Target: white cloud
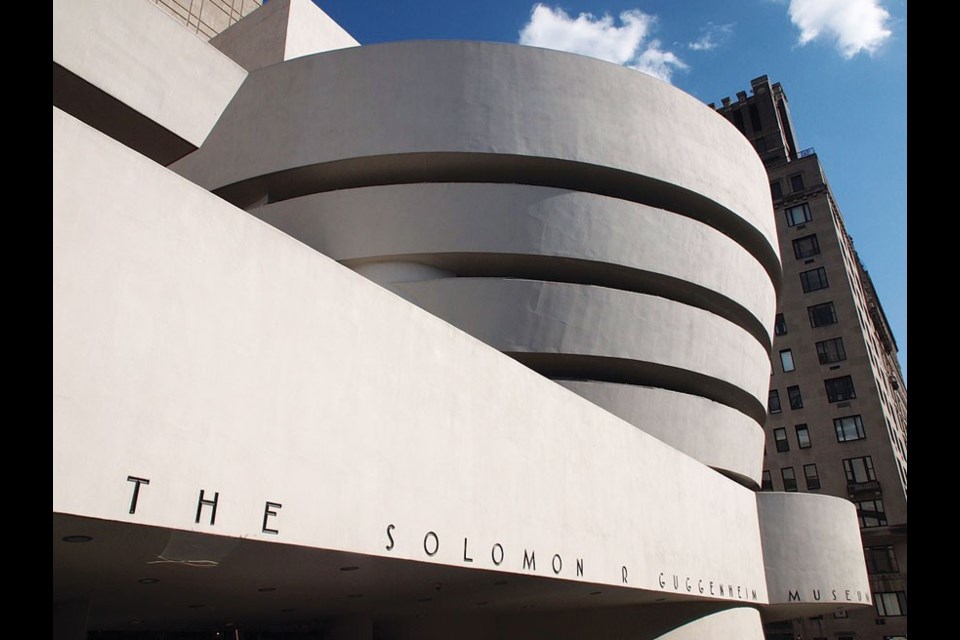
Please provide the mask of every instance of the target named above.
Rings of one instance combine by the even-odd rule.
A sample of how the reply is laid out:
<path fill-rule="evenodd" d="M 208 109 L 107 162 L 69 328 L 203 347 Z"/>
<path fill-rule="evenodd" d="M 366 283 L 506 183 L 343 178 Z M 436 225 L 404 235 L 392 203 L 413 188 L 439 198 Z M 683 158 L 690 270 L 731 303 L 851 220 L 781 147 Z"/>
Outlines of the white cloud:
<path fill-rule="evenodd" d="M 678 68 L 686 70 L 687 66 L 676 55 L 670 52 L 660 50 L 660 44 L 659 40 L 652 40 L 649 45 L 632 64 L 626 66 L 644 72 L 669 82 L 673 71 Z"/>
<path fill-rule="evenodd" d="M 733 24 L 714 25 L 713 23 L 709 23 L 706 27 L 701 28 L 703 35 L 700 39 L 694 42 L 688 43 L 688 48 L 695 51 L 708 51 L 713 49 L 720 45 L 729 37 L 732 32 Z"/>
<path fill-rule="evenodd" d="M 674 70 L 688 68 L 677 56 L 670 52 L 660 50 L 659 40 L 644 42 L 655 22 L 655 17 L 637 10 L 624 11 L 619 15 L 620 26 L 616 25 L 613 18 L 608 14 L 598 18 L 588 13 L 582 13 L 573 19 L 560 8 L 553 9 L 541 3 L 533 6 L 529 21 L 519 33 L 519 44 L 560 50 L 597 58 L 639 70 L 669 82 Z"/>
<path fill-rule="evenodd" d="M 878 4 L 878 0 L 790 0 L 789 11 L 790 20 L 800 29 L 799 43 L 803 45 L 823 35 L 834 40 L 838 49 L 845 58 L 851 58 L 861 51 L 871 54 L 891 35 L 891 31 L 886 27 L 891 15 Z"/>

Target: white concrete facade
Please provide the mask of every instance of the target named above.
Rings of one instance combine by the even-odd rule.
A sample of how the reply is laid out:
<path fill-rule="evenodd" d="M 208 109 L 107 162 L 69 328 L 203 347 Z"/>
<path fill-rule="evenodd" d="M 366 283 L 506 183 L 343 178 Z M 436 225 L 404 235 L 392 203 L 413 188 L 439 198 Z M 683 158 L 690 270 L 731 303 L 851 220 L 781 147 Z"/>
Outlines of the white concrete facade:
<path fill-rule="evenodd" d="M 415 42 L 325 51 L 250 70 L 198 148 L 169 167 L 54 106 L 54 603 L 58 637 L 145 630 L 281 630 L 328 638 L 519 637 L 762 638 L 760 617 L 832 611 L 837 604 L 812 592 L 869 593 L 864 565 L 849 561 L 859 547 L 855 511 L 834 498 L 755 493 L 761 468 L 769 341 L 779 277 L 777 245 L 763 167 L 736 131 L 708 108 L 658 80 L 606 63 L 549 51 L 493 43 Z M 602 100 L 555 90 L 573 76 L 597 83 Z M 120 76 L 117 99 L 154 79 Z M 54 3 L 54 10 L 84 13 L 85 2 Z M 738 162 L 709 162 L 717 148 Z M 257 12 L 234 28 L 254 31 Z"/>

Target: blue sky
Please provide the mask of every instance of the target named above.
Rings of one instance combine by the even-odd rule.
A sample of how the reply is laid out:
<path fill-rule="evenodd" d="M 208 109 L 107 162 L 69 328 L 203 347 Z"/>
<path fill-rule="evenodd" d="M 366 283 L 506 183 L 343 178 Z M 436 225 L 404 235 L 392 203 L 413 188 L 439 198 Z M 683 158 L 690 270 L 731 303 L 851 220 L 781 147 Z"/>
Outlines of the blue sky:
<path fill-rule="evenodd" d="M 411 39 L 470 39 L 517 43 L 523 42 L 587 54 L 652 72 L 708 104 L 750 89 L 750 80 L 763 74 L 782 85 L 789 101 L 799 145 L 816 149 L 857 250 L 876 287 L 898 344 L 903 372 L 907 374 L 906 171 L 906 0 L 738 0 L 730 3 L 713 0 L 587 0 L 537 3 L 518 0 L 489 0 L 480 3 L 455 0 L 313 0 L 362 44 Z"/>

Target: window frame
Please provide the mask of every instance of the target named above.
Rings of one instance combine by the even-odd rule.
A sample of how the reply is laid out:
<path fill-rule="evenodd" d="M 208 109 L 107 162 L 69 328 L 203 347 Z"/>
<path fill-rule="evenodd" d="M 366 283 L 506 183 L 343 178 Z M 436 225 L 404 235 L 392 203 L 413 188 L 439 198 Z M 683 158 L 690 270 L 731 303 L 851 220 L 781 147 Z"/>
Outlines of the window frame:
<path fill-rule="evenodd" d="M 832 300 L 827 302 L 814 305 L 807 307 L 811 328 L 816 328 L 833 325 L 838 323 L 838 318 L 835 305 Z M 815 320 L 822 319 L 825 314 L 821 311 L 828 306 L 829 312 L 830 322 L 815 323 Z"/>
<path fill-rule="evenodd" d="M 796 364 L 792 353 L 792 349 L 787 349 L 779 350 L 782 371 L 785 373 L 796 371 Z"/>
<path fill-rule="evenodd" d="M 874 592 L 874 601 L 878 617 L 901 617 L 907 615 L 906 596 L 905 591 Z M 891 604 L 889 596 L 893 596 L 893 601 Z M 895 613 L 887 611 L 893 611 L 895 608 Z"/>
<path fill-rule="evenodd" d="M 782 405 L 780 401 L 778 389 L 771 389 L 768 395 L 768 413 L 773 414 L 777 414 L 782 412 Z M 773 409 L 773 403 L 774 399 L 776 404 L 776 410 Z"/>
<path fill-rule="evenodd" d="M 792 227 L 807 223 L 812 221 L 812 215 L 808 202 L 803 202 L 784 209 L 785 216 L 788 227 Z M 798 217 L 796 213 L 802 214 Z"/>
<path fill-rule="evenodd" d="M 791 466 L 781 468 L 781 476 L 785 492 L 795 492 L 799 491 L 794 468 Z M 786 476 L 789 470 L 790 477 Z"/>
<path fill-rule="evenodd" d="M 825 379 L 824 382 L 828 402 L 832 403 L 848 401 L 856 398 L 856 392 L 851 375 L 846 375 L 833 378 Z M 840 389 L 842 380 L 844 388 Z"/>
<path fill-rule="evenodd" d="M 872 460 L 872 456 L 869 455 L 852 458 L 847 458 L 842 460 L 845 475 L 848 484 L 860 484 L 870 482 L 874 482 L 877 480 L 875 467 Z M 857 463 L 861 463 L 862 467 L 858 467 Z M 861 470 L 865 477 L 860 476 Z"/>
<path fill-rule="evenodd" d="M 888 522 L 882 500 L 878 498 L 872 500 L 858 501 L 854 503 L 855 505 L 859 524 L 861 529 L 872 528 L 887 526 Z M 868 517 L 864 513 L 871 513 L 870 522 L 875 520 L 876 524 L 868 524 Z M 871 505 L 874 510 L 865 512 L 864 505 Z"/>
<path fill-rule="evenodd" d="M 748 113 L 750 118 L 752 131 L 756 133 L 762 131 L 763 127 L 762 122 L 757 104 L 755 102 L 748 105 Z"/>
<path fill-rule="evenodd" d="M 793 240 L 792 243 L 796 260 L 803 259 L 822 254 L 816 232 Z M 803 245 L 811 243 L 812 240 L 812 244 L 809 249 L 805 249 Z"/>
<path fill-rule="evenodd" d="M 821 487 L 818 471 L 815 463 L 803 464 L 804 476 L 807 490 L 819 490 Z M 812 474 L 809 472 L 812 468 Z"/>
<path fill-rule="evenodd" d="M 785 317 L 783 313 L 778 313 L 775 317 L 774 335 L 777 336 L 787 335 L 788 329 L 786 324 Z"/>
<path fill-rule="evenodd" d="M 763 470 L 762 474 L 761 485 L 761 491 L 773 491 L 774 489 L 772 479 L 772 473 L 768 470 Z"/>
<path fill-rule="evenodd" d="M 803 293 L 809 293 L 825 289 L 830 287 L 825 267 L 820 267 L 801 272 L 799 275 Z M 816 274 L 815 280 L 810 274 Z"/>
<path fill-rule="evenodd" d="M 782 185 L 780 180 L 776 180 L 770 183 L 771 198 L 775 201 L 783 198 L 783 194 Z"/>
<path fill-rule="evenodd" d="M 805 182 L 803 178 L 803 173 L 797 173 L 787 177 L 791 188 L 791 192 L 794 193 L 805 190 Z M 799 181 L 799 188 L 797 185 L 797 181 Z"/>
<path fill-rule="evenodd" d="M 899 573 L 899 567 L 894 547 L 893 545 L 878 545 L 864 547 L 864 554 L 868 575 L 886 575 Z"/>
<path fill-rule="evenodd" d="M 775 448 L 777 452 L 789 452 L 790 448 L 786 428 L 775 428 L 773 432 Z M 779 436 L 782 435 L 782 438 Z"/>
<path fill-rule="evenodd" d="M 791 410 L 799 410 L 803 408 L 803 400 L 799 385 L 792 385 L 787 387 L 788 400 Z"/>
<path fill-rule="evenodd" d="M 842 335 L 837 337 L 815 342 L 819 363 L 822 364 L 830 364 L 845 361 L 847 356 L 843 342 Z"/>
<path fill-rule="evenodd" d="M 848 416 L 843 416 L 833 419 L 836 437 L 838 442 L 850 442 L 865 439 L 866 437 L 861 414 L 855 414 Z M 848 437 L 847 423 L 846 422 L 852 418 L 855 437 Z"/>
<path fill-rule="evenodd" d="M 795 425 L 795 432 L 797 439 L 799 449 L 806 449 L 812 447 L 812 442 L 810 438 L 809 429 L 808 425 L 806 423 L 803 423 Z M 800 436 L 802 432 L 804 436 Z"/>
<path fill-rule="evenodd" d="M 740 109 L 736 109 L 732 111 L 734 124 L 742 134 L 746 135 L 744 118 L 742 113 Z"/>

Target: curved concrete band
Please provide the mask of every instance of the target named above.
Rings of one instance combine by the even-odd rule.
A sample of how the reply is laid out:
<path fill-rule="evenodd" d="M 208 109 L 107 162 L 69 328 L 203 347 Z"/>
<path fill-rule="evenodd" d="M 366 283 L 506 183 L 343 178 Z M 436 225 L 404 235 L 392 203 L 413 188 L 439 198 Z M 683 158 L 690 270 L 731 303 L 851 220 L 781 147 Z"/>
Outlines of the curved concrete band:
<path fill-rule="evenodd" d="M 693 621 L 683 625 L 665 634 L 658 636 L 657 640 L 700 640 L 707 638 L 714 640 L 764 640 L 760 615 L 756 609 L 744 607 L 738 607 L 703 616 Z"/>
<path fill-rule="evenodd" d="M 772 618 L 794 618 L 822 611 L 825 604 L 835 604 L 838 610 L 871 603 L 870 586 L 863 559 L 862 545 L 855 507 L 850 501 L 832 496 L 803 493 L 760 492 L 756 496 L 770 606 L 764 613 Z"/>
<path fill-rule="evenodd" d="M 311 192 L 309 185 L 292 186 L 287 181 L 319 181 L 314 191 L 388 182 L 485 181 L 479 177 L 468 179 L 471 168 L 499 176 L 494 182 L 534 182 L 539 174 L 567 175 L 578 184 L 553 184 L 586 191 L 606 190 L 605 179 L 626 195 L 704 221 L 734 238 L 762 263 L 778 286 L 780 266 L 772 208 L 765 170 L 749 142 L 719 115 L 690 96 L 651 76 L 594 59 L 555 51 L 487 42 L 413 41 L 352 48 L 304 57 L 252 72 L 202 148 L 171 167 L 206 188 L 220 191 L 249 182 L 248 194 L 233 193 L 232 202 L 247 205 L 259 197 L 273 199 Z M 724 158 L 718 162 L 716 149 L 724 149 Z M 448 173 L 460 161 L 459 174 Z"/>
<path fill-rule="evenodd" d="M 601 195 L 527 185 L 428 183 L 347 189 L 299 197 L 253 209 L 251 213 L 332 258 L 352 267 L 386 260 L 425 263 L 460 276 L 504 276 L 592 284 L 658 295 L 709 310 L 743 327 L 769 349 L 776 292 L 768 274 L 752 255 L 724 234 L 700 222 L 653 207 Z"/>
<path fill-rule="evenodd" d="M 768 353 L 749 333 L 709 312 L 659 297 L 589 285 L 492 278 L 451 278 L 392 284 L 392 290 L 497 349 L 513 354 L 544 354 L 561 358 L 568 356 L 608 359 L 607 370 L 633 383 L 660 386 L 690 384 L 691 388 L 679 389 L 714 399 L 742 412 L 762 424 L 766 410 Z M 591 364 L 587 370 L 568 369 L 562 372 L 544 368 L 517 357 L 550 377 L 582 377 L 597 379 L 598 370 Z M 578 365 L 568 357 L 563 366 Z"/>
<path fill-rule="evenodd" d="M 666 443 L 751 488 L 759 488 L 763 459 L 764 431 L 756 422 L 742 413 L 722 404 L 697 396 L 654 387 L 581 380 L 558 380 L 558 383 Z"/>

